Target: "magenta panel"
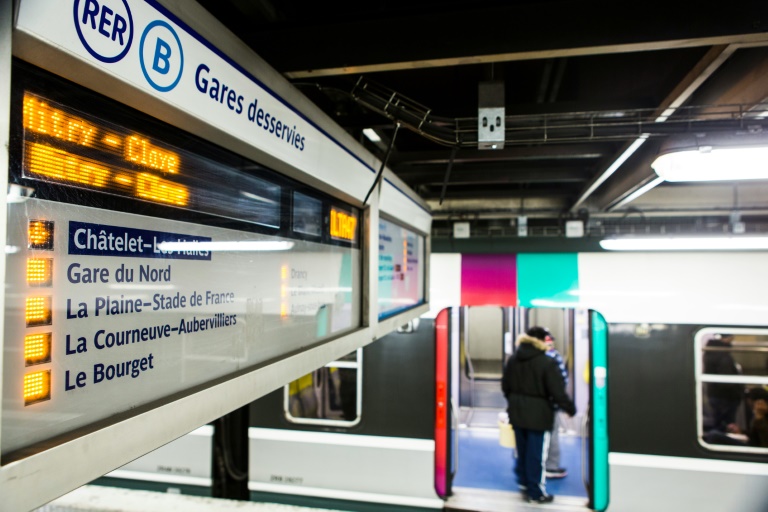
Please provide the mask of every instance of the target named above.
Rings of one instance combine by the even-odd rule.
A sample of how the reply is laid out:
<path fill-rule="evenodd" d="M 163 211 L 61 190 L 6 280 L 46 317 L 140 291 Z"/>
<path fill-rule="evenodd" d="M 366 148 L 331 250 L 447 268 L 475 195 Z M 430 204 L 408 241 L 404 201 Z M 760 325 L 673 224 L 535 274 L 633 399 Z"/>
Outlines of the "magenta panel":
<path fill-rule="evenodd" d="M 516 259 L 516 254 L 463 254 L 461 266 L 461 305 L 492 305 L 517 306 Z"/>

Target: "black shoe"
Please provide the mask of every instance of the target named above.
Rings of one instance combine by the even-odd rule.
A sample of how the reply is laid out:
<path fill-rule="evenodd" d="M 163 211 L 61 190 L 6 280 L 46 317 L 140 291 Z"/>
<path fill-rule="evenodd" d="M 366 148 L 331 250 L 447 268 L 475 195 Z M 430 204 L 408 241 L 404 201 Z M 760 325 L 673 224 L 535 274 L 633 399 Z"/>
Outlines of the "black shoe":
<path fill-rule="evenodd" d="M 555 469 L 546 469 L 545 473 L 547 478 L 555 479 L 564 478 L 567 474 L 567 470 L 564 468 L 557 468 Z"/>
<path fill-rule="evenodd" d="M 550 495 L 543 495 L 537 499 L 532 498 L 528 496 L 527 502 L 529 503 L 544 504 L 553 502 L 554 498 L 554 495 L 548 494 Z"/>

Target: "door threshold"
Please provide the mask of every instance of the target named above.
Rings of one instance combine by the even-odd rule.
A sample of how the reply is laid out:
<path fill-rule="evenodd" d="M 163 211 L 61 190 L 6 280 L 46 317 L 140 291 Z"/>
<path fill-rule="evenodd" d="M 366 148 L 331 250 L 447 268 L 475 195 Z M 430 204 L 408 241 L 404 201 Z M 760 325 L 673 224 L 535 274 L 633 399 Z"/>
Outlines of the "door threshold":
<path fill-rule="evenodd" d="M 506 491 L 461 487 L 454 487 L 452 496 L 445 501 L 445 510 L 455 512 L 502 512 L 519 511 L 524 512 L 536 510 L 547 510 L 551 512 L 582 512 L 587 509 L 587 499 L 583 497 L 569 496 L 556 496 L 552 503 L 543 505 L 527 503 L 519 492 Z"/>

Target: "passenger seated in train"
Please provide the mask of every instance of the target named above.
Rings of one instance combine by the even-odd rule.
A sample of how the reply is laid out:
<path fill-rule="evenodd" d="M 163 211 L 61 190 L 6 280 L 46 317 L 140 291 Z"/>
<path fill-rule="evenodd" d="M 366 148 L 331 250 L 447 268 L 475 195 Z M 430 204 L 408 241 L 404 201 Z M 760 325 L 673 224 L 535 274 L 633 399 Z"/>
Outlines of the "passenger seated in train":
<path fill-rule="evenodd" d="M 746 393 L 744 402 L 747 419 L 745 421 L 747 428 L 743 428 L 736 422 L 727 425 L 725 431 L 714 429 L 705 432 L 703 437 L 704 441 L 710 444 L 719 444 L 737 446 L 748 446 L 764 448 L 768 448 L 768 390 L 760 386 L 749 389 Z"/>
<path fill-rule="evenodd" d="M 750 446 L 763 447 L 768 448 L 768 391 L 764 388 L 759 387 L 751 389 L 748 393 L 748 399 L 753 403 L 751 408 L 753 416 L 747 434 Z"/>

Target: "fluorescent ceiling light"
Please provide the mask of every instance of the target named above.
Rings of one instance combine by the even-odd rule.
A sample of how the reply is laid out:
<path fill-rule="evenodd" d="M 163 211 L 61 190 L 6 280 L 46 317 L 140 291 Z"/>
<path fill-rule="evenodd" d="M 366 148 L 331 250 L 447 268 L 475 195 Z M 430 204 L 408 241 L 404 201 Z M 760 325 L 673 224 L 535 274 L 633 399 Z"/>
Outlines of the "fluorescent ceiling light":
<path fill-rule="evenodd" d="M 210 242 L 185 242 L 162 242 L 157 245 L 158 249 L 162 251 L 209 251 L 213 252 L 228 251 L 243 251 L 247 252 L 254 251 L 282 251 L 291 250 L 294 246 L 294 242 L 282 241 L 232 241 Z"/>
<path fill-rule="evenodd" d="M 709 146 L 702 146 L 693 149 L 668 153 L 661 155 L 652 163 L 652 167 L 659 176 L 667 181 L 673 182 L 692 181 L 723 181 L 768 179 L 768 147 L 742 147 L 720 148 Z"/>
<path fill-rule="evenodd" d="M 382 140 L 381 139 L 375 131 L 374 129 L 370 128 L 367 128 L 363 129 L 363 134 L 372 142 L 379 142 Z"/>
<path fill-rule="evenodd" d="M 698 250 L 768 250 L 768 237 L 742 236 L 734 237 L 691 237 L 627 238 L 605 239 L 599 242 L 601 247 L 606 250 L 617 251 L 675 251 Z"/>

